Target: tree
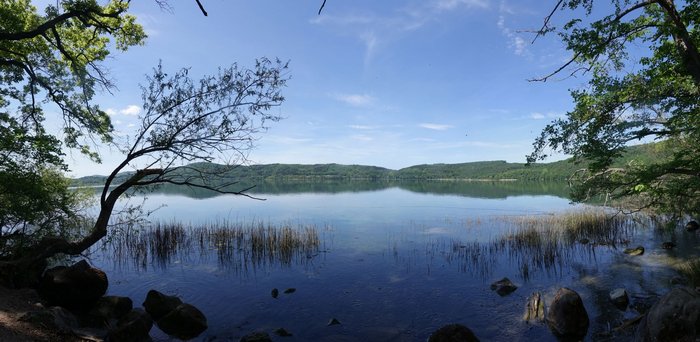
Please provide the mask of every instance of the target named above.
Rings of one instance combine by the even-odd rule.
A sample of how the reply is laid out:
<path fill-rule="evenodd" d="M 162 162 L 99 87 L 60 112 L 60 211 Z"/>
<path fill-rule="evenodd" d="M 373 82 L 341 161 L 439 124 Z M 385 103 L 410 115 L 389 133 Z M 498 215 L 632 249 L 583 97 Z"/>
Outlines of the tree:
<path fill-rule="evenodd" d="M 220 69 L 218 74 L 195 81 L 189 76 L 189 69 L 183 69 L 172 75 L 168 75 L 160 64 L 147 79 L 147 85 L 141 88 L 144 114 L 140 117 L 142 126 L 121 146 L 125 157 L 107 178 L 101 193 L 99 203 L 100 211 L 91 229 L 77 238 L 69 238 L 52 236 L 41 240 L 29 252 L 14 260 L 6 261 L 0 265 L 35 264 L 57 254 L 78 255 L 107 235 L 110 219 L 118 199 L 131 189 L 162 184 L 173 184 L 207 189 L 223 193 L 245 195 L 246 189 L 234 189 L 235 183 L 225 178 L 225 173 L 245 158 L 257 138 L 257 134 L 265 130 L 269 121 L 279 121 L 280 116 L 271 112 L 285 100 L 280 91 L 288 81 L 285 72 L 288 64 L 263 58 L 257 61 L 253 69 L 244 69 L 235 64 L 228 68 Z M 123 183 L 115 184 L 116 175 L 131 168 L 135 169 Z M 212 164 L 198 165 L 191 163 L 225 161 L 225 165 Z"/>
<path fill-rule="evenodd" d="M 29 0 L 0 1 L 0 207 L 0 260 L 4 262 L 17 259 L 31 253 L 36 240 L 54 237 L 67 237 L 67 228 L 75 226 L 79 216 L 79 194 L 68 190 L 68 183 L 61 173 L 68 168 L 64 162 L 62 147 L 76 149 L 99 162 L 99 156 L 91 150 L 95 141 L 111 142 L 113 129 L 108 115 L 92 102 L 93 96 L 99 91 L 112 91 L 113 85 L 108 74 L 100 64 L 114 50 L 125 50 L 134 45 L 142 44 L 146 36 L 133 15 L 128 14 L 129 1 L 113 0 L 102 6 L 94 0 L 67 0 L 46 7 L 45 14 L 39 14 Z M 63 121 L 62 132 L 49 132 L 45 126 L 47 108 L 52 112 L 57 112 Z M 14 263 L 14 268 L 3 269 L 2 280 L 8 280 L 19 274 L 15 270 L 41 269 L 41 262 L 31 265 Z"/>
<path fill-rule="evenodd" d="M 638 208 L 654 208 L 671 214 L 700 213 L 700 112 L 700 31 L 698 27 L 700 16 L 700 3 L 692 1 L 678 4 L 671 0 L 612 0 L 612 12 L 608 15 L 585 24 L 583 20 L 592 17 L 594 5 L 592 0 L 559 0 L 536 37 L 554 32 L 558 33 L 572 55 L 570 60 L 552 73 L 536 80 L 546 81 L 552 77 L 567 72 L 588 77 L 588 87 L 571 91 L 575 106 L 564 118 L 556 120 L 545 127 L 534 143 L 534 151 L 528 157 L 528 163 L 546 158 L 550 149 L 572 155 L 575 161 L 587 163 L 587 168 L 573 175 L 575 199 L 582 200 L 601 194 L 616 198 L 634 197 L 642 201 Z M 616 159 L 622 156 L 629 143 L 656 141 L 661 157 L 651 162 L 632 160 L 620 167 L 613 167 Z M 570 20 L 559 29 L 551 24 L 557 10 L 570 10 L 584 9 L 587 17 Z"/>
<path fill-rule="evenodd" d="M 242 160 L 268 122 L 281 119 L 272 110 L 284 101 L 281 91 L 287 80 L 285 63 L 261 58 L 251 70 L 234 65 L 197 81 L 191 79 L 187 68 L 170 76 L 158 65 L 143 88 L 143 107 L 142 126 L 130 140 L 117 141 L 108 115 L 92 102 L 95 92 L 114 88 L 100 62 L 108 56 L 111 48 L 122 49 L 144 42 L 145 35 L 133 16 L 127 13 L 129 0 L 112 0 L 102 7 L 93 0 L 63 0 L 60 9 L 48 5 L 45 16 L 38 15 L 28 0 L 0 3 L 0 114 L 0 277 L 1 282 L 15 286 L 28 286 L 44 268 L 46 259 L 58 254 L 79 255 L 106 235 L 117 200 L 130 189 L 166 183 L 199 187 L 221 192 L 245 195 L 245 189 L 236 189 L 222 177 L 227 168 Z M 78 149 L 99 163 L 99 155 L 92 151 L 97 140 L 120 147 L 126 157 L 109 176 L 99 199 L 99 213 L 92 225 L 85 230 L 75 230 L 82 218 L 77 209 L 79 197 L 69 189 L 61 171 L 66 170 L 61 146 Z M 62 138 L 47 132 L 44 126 L 44 107 L 48 103 L 58 108 L 64 123 Z M 198 161 L 227 163 L 214 167 L 197 167 L 184 165 Z M 117 173 L 135 169 L 122 184 L 115 182 Z"/>

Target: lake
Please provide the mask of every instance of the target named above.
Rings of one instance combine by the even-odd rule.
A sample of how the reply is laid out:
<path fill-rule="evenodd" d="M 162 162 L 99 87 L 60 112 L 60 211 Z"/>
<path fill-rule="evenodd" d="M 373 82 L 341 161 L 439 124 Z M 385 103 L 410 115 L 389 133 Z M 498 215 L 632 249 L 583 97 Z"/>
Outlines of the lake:
<path fill-rule="evenodd" d="M 581 294 L 591 322 L 586 340 L 602 340 L 624 320 L 638 316 L 635 309 L 618 310 L 607 300 L 609 291 L 624 286 L 633 304 L 640 305 L 672 289 L 671 280 L 679 275 L 669 266 L 697 253 L 698 237 L 679 229 L 673 232 L 659 232 L 643 220 L 630 224 L 621 237 L 623 244 L 609 245 L 575 243 L 550 262 L 542 262 L 530 251 L 508 249 L 508 235 L 520 228 L 519 221 L 586 208 L 568 203 L 564 184 L 503 182 L 435 182 L 413 183 L 329 182 L 317 183 L 300 182 L 264 184 L 250 192 L 264 201 L 237 196 L 168 188 L 147 194 L 146 209 L 161 207 L 148 217 L 151 222 L 179 222 L 194 226 L 226 222 L 316 229 L 319 241 L 317 251 L 295 254 L 291 260 L 267 259 L 227 262 L 218 246 L 191 247 L 163 258 L 150 257 L 139 262 L 117 257 L 111 246 L 94 250 L 89 260 L 108 274 L 110 283 L 108 294 L 129 296 L 139 307 L 150 289 L 177 296 L 199 308 L 208 318 L 209 329 L 197 338 L 206 341 L 235 341 L 253 331 L 265 331 L 279 341 L 426 341 L 432 332 L 445 324 L 460 323 L 470 327 L 482 341 L 557 341 L 544 324 L 524 322 L 523 315 L 528 296 L 537 290 L 544 294 L 548 304 L 558 287 L 569 287 Z M 490 284 L 506 276 L 520 288 L 503 298 L 490 289 Z M 633 257 L 623 254 L 622 248 L 639 245 L 646 247 L 645 255 Z M 154 326 L 151 334 L 157 341 L 170 339 Z M 660 248 L 663 241 L 676 241 L 677 247 L 671 251 Z M 272 332 L 281 327 L 294 336 L 278 337 Z M 129 201 L 139 204 L 143 195 L 135 195 Z M 630 338 L 627 333 L 613 335 L 617 340 Z M 280 289 L 278 298 L 271 296 L 272 289 Z M 334 318 L 342 324 L 327 325 Z"/>

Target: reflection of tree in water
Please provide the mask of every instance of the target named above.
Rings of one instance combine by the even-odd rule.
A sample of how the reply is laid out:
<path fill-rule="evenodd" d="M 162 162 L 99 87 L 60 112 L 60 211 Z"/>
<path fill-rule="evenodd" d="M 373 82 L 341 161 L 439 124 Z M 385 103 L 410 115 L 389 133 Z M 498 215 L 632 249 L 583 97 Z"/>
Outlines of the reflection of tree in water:
<path fill-rule="evenodd" d="M 106 257 L 112 257 L 114 262 L 120 266 L 132 265 L 137 268 L 147 270 L 149 266 L 164 269 L 175 262 L 184 262 L 205 263 L 210 257 L 216 257 L 219 267 L 236 272 L 246 272 L 251 269 L 263 269 L 277 265 L 288 266 L 297 263 L 303 263 L 318 255 L 320 243 L 317 227 L 311 226 L 303 226 L 293 227 L 289 225 L 276 226 L 268 224 L 259 223 L 247 225 L 224 223 L 217 223 L 193 227 L 187 227 L 179 223 L 158 223 L 141 231 L 129 231 L 116 236 L 104 247 Z"/>

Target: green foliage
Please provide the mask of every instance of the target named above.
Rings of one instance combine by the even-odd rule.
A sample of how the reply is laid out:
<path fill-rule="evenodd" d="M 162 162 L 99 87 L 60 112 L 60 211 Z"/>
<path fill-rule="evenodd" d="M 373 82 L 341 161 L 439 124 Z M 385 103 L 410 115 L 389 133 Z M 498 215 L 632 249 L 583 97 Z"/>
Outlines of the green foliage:
<path fill-rule="evenodd" d="M 571 91 L 575 106 L 565 118 L 554 121 L 545 128 L 534 144 L 534 151 L 527 159 L 532 162 L 546 158 L 551 150 L 573 155 L 574 161 L 587 166 L 587 171 L 576 173 L 574 199 L 581 200 L 601 194 L 616 198 L 634 197 L 642 201 L 641 206 L 679 214 L 700 212 L 700 149 L 697 143 L 700 136 L 700 52 L 697 47 L 700 40 L 698 25 L 700 18 L 699 4 L 694 2 L 675 3 L 666 0 L 638 2 L 615 0 L 609 15 L 586 24 L 579 18 L 570 21 L 559 30 L 550 26 L 548 17 L 541 34 L 557 31 L 573 56 L 570 61 L 555 73 L 564 71 L 566 66 L 574 68 L 573 73 L 584 73 L 588 79 L 588 87 Z M 634 141 L 659 141 L 647 155 L 654 157 L 641 159 L 625 156 L 626 147 Z M 593 0 L 561 1 L 561 10 L 572 10 L 582 7 L 590 17 L 594 4 Z M 545 80 L 554 74 L 539 79 Z"/>
<path fill-rule="evenodd" d="M 109 55 L 112 48 L 124 50 L 131 46 L 143 43 L 145 36 L 143 29 L 135 22 L 135 17 L 126 13 L 130 2 L 114 0 L 101 7 L 95 0 L 65 0 L 60 3 L 61 8 L 49 5 L 42 16 L 28 0 L 0 1 L 0 111 L 0 120 L 13 126 L 12 132 L 0 131 L 0 140 L 12 140 L 35 148 L 36 152 L 45 159 L 56 158 L 61 154 L 57 137 L 47 136 L 44 126 L 45 118 L 43 106 L 49 103 L 56 106 L 63 118 L 63 142 L 70 148 L 75 148 L 99 161 L 98 155 L 91 150 L 88 138 L 95 137 L 104 141 L 111 141 L 112 126 L 108 115 L 90 102 L 97 90 L 113 87 L 105 72 L 99 64 Z M 35 145 L 48 140 L 52 142 L 43 146 Z M 61 165 L 55 160 L 49 160 L 53 165 Z"/>
<path fill-rule="evenodd" d="M 47 5 L 42 15 L 29 0 L 0 1 L 0 259 L 16 261 L 32 253 L 44 253 L 43 248 L 37 246 L 40 242 L 58 238 L 71 238 L 85 222 L 80 214 L 86 199 L 82 193 L 68 188 L 70 182 L 61 175 L 67 167 L 63 159 L 62 147 L 74 148 L 99 162 L 99 157 L 93 150 L 94 141 L 111 142 L 113 129 L 108 115 L 91 101 L 96 93 L 113 87 L 101 64 L 113 50 L 125 50 L 132 46 L 142 44 L 146 36 L 134 17 L 127 13 L 129 1 L 112 0 L 101 6 L 94 0 L 65 0 Z M 62 133 L 49 132 L 46 128 L 46 112 L 58 112 L 55 122 L 62 122 Z"/>
<path fill-rule="evenodd" d="M 23 250 L 29 248 L 40 239 L 48 237 L 66 237 L 74 232 L 71 228 L 79 226 L 82 222 L 81 210 L 87 202 L 87 198 L 80 191 L 73 191 L 68 188 L 70 181 L 57 170 L 44 169 L 37 172 L 31 171 L 25 171 L 9 172 L 0 170 L 0 228 L 0 259 L 21 256 Z"/>

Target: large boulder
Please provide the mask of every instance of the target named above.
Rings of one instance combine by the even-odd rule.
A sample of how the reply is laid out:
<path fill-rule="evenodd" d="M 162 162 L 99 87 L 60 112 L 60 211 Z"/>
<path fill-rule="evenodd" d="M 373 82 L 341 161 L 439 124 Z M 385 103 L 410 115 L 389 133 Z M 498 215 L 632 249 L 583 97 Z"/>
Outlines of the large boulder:
<path fill-rule="evenodd" d="M 140 342 L 151 341 L 150 333 L 153 323 L 152 317 L 141 308 L 131 309 L 127 314 L 120 318 L 115 329 L 109 332 L 109 342 Z"/>
<path fill-rule="evenodd" d="M 61 306 L 73 310 L 86 310 L 92 307 L 105 293 L 108 287 L 108 282 L 106 274 L 102 271 L 89 265 L 84 259 L 69 267 L 60 266 L 47 270 L 42 277 L 39 288 L 39 295 L 51 305 Z"/>
<path fill-rule="evenodd" d="M 158 320 L 173 310 L 179 305 L 183 303 L 178 297 L 174 296 L 169 296 L 155 290 L 150 290 L 147 294 L 145 301 L 143 303 L 145 310 L 152 316 L 154 320 Z"/>
<path fill-rule="evenodd" d="M 700 224 L 696 221 L 692 220 L 686 224 L 685 229 L 688 231 L 695 231 L 699 229 L 700 228 Z"/>
<path fill-rule="evenodd" d="M 700 293 L 693 289 L 686 287 L 676 288 L 660 298 L 650 309 L 637 328 L 635 336 L 635 341 L 643 342 L 650 341 L 697 341 L 700 334 Z"/>
<path fill-rule="evenodd" d="M 560 288 L 557 292 L 549 308 L 546 318 L 548 325 L 554 334 L 561 338 L 568 339 L 582 339 L 587 333 L 589 325 L 589 318 L 581 298 L 577 292 L 567 288 Z"/>
<path fill-rule="evenodd" d="M 451 324 L 442 327 L 434 332 L 429 338 L 428 342 L 479 342 L 479 340 L 469 328 L 460 324 Z"/>
<path fill-rule="evenodd" d="M 185 340 L 191 339 L 198 336 L 208 328 L 206 318 L 202 312 L 192 305 L 185 303 L 179 305 L 174 309 L 158 320 L 156 322 L 158 327 L 167 334 Z"/>

